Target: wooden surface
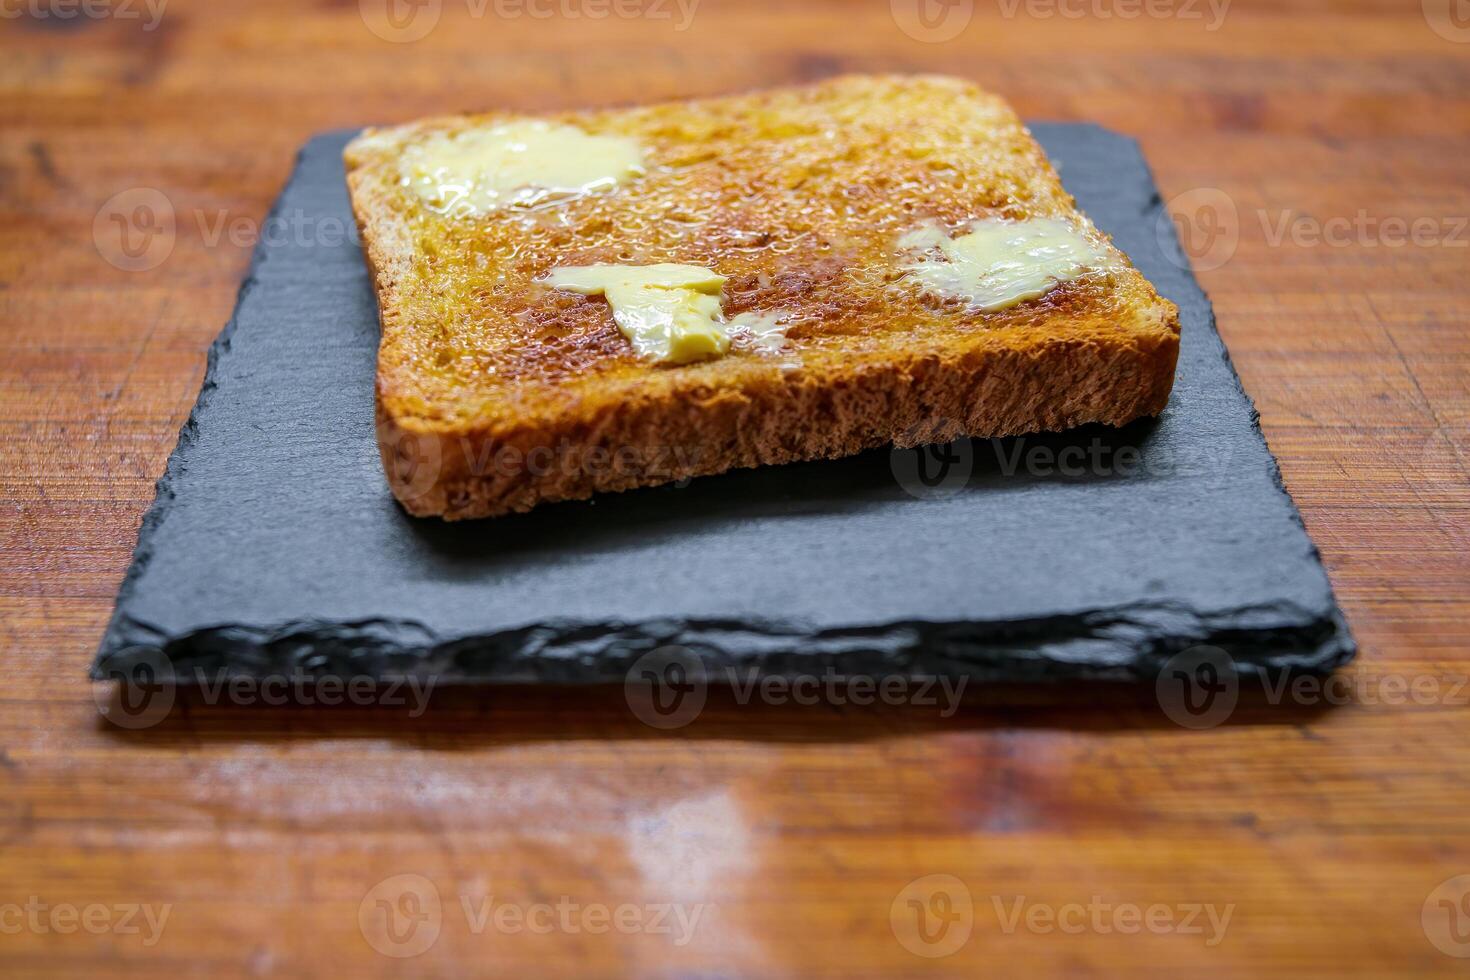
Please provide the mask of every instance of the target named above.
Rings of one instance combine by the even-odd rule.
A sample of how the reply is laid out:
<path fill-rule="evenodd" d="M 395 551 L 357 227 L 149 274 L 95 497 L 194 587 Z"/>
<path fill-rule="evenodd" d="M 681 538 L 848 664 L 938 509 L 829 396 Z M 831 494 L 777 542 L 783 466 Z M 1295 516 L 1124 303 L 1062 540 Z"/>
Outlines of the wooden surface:
<path fill-rule="evenodd" d="M 1470 418 L 1470 42 L 1438 0 L 1236 0 L 1213 31 L 1210 16 L 1098 16 L 1137 9 L 1107 0 L 1071 3 L 1085 18 L 1050 16 L 1051 4 L 980 1 L 957 38 L 927 43 L 907 37 L 884 0 L 797 3 L 703 0 L 685 32 L 673 20 L 470 15 L 480 5 L 446 0 L 436 29 L 412 44 L 379 39 L 351 2 L 169 2 L 161 20 L 63 17 L 65 0 L 0 4 L 0 645 L 0 973 L 238 975 L 930 975 L 1451 974 L 1470 964 L 1438 950 L 1470 953 L 1448 926 L 1470 927 L 1453 877 L 1470 873 L 1470 626 L 1467 467 Z M 667 734 L 639 723 L 616 691 L 436 695 L 422 718 L 393 707 L 302 709 L 181 703 L 156 727 L 130 732 L 102 719 L 85 673 L 164 462 L 198 390 L 207 345 L 230 313 L 251 241 L 305 137 L 319 130 L 473 107 L 547 108 L 712 93 L 820 77 L 843 70 L 926 70 L 966 75 L 1009 96 L 1026 117 L 1094 121 L 1139 137 L 1168 197 L 1193 191 L 1182 216 L 1202 231 L 1231 206 L 1239 217 L 1238 249 L 1200 277 L 1363 650 L 1336 704 L 1251 705 L 1210 731 L 1186 731 L 1140 697 L 991 693 L 944 719 L 932 707 L 747 706 L 717 695 L 694 724 Z M 500 905 L 707 905 L 688 943 L 655 931 L 473 929 L 461 906 Z M 435 944 L 412 960 L 377 953 L 358 922 L 379 881 L 402 873 L 427 878 L 443 900 Z M 1078 921 L 1068 904 L 1234 906 L 1222 939 L 1167 928 L 1127 934 L 1089 916 L 1078 933 L 1005 923 L 1018 898 Z M 140 186 L 163 192 L 178 219 L 173 248 L 154 269 L 125 272 L 106 201 Z M 953 910 L 969 893 L 974 926 L 951 956 L 897 931 L 923 876 L 941 875 Z M 143 915 L 123 922 L 126 904 L 170 911 L 154 943 Z M 1428 219 L 1417 243 L 1394 245 L 1391 219 Z M 94 915 L 89 930 L 49 919 L 57 905 Z M 220 215 L 246 232 L 214 238 Z"/>

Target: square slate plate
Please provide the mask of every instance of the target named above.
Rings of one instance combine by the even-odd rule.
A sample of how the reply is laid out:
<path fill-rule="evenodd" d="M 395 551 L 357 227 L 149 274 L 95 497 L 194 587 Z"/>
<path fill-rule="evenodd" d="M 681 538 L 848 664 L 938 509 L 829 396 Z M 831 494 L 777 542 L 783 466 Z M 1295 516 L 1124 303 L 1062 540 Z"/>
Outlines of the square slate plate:
<path fill-rule="evenodd" d="M 94 667 L 95 677 L 120 676 L 147 662 L 187 681 L 199 671 L 251 674 L 402 675 L 499 682 L 620 682 L 632 661 L 665 643 L 689 645 L 709 662 L 776 673 L 959 674 L 1000 682 L 1063 678 L 1153 679 L 1167 658 L 1198 643 L 1223 647 L 1244 672 L 1332 669 L 1354 651 L 1318 556 L 1286 492 L 1135 142 L 1088 125 L 1038 125 L 1034 129 L 1082 207 L 1182 311 L 1183 345 L 1172 402 L 1160 420 L 1051 436 L 959 443 L 946 450 L 879 451 L 840 461 L 757 469 L 480 522 L 450 524 L 407 517 L 388 493 L 376 451 L 372 397 L 378 329 L 374 299 L 359 248 L 340 236 L 352 226 L 340 155 L 349 133 L 324 134 L 308 143 L 263 235 L 232 320 L 214 344 L 200 397 L 161 480 Z"/>

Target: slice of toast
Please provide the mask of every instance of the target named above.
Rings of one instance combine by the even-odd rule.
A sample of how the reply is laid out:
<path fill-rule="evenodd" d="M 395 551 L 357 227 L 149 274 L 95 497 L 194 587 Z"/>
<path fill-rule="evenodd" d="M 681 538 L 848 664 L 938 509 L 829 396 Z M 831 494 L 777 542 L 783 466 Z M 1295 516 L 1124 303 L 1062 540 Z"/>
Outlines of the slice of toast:
<path fill-rule="evenodd" d="M 937 77 L 855 76 L 802 88 L 627 109 L 559 113 L 533 124 L 639 154 L 620 172 L 570 188 L 467 197 L 463 185 L 424 195 L 423 180 L 454 183 L 423 148 L 472 146 L 487 130 L 529 124 L 509 114 L 446 117 L 364 132 L 346 148 L 348 184 L 378 296 L 382 326 L 376 397 L 380 449 L 391 489 L 410 513 L 460 519 L 528 510 L 538 504 L 713 474 L 739 467 L 843 456 L 871 448 L 1064 429 L 1088 422 L 1119 424 L 1162 411 L 1172 386 L 1179 336 L 1177 313 L 1078 210 L 1034 139 L 1002 100 L 962 81 Z M 642 267 L 664 264 L 717 275 L 702 309 L 735 340 L 678 363 L 650 359 L 624 314 L 593 288 L 557 288 L 596 266 Z M 936 290 L 935 263 L 961 259 L 946 246 L 981 221 L 990 229 L 1043 221 L 1072 230 L 1102 261 L 999 304 Z M 551 169 L 578 168 L 583 144 L 574 142 Z"/>

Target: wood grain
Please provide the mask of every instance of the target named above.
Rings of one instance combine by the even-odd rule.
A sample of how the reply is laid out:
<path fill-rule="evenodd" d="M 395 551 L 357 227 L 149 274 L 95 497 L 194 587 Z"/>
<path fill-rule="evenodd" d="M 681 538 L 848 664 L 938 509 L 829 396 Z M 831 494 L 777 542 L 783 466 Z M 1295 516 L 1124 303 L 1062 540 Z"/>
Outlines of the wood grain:
<path fill-rule="evenodd" d="M 549 19 L 453 0 L 424 39 L 395 44 L 372 34 L 357 2 L 169 2 L 153 31 L 144 4 L 65 19 L 66 0 L 0 4 L 0 646 L 0 969 L 8 975 L 524 975 L 767 976 L 1453 974 L 1465 963 L 1436 949 L 1420 918 L 1440 882 L 1470 872 L 1470 492 L 1470 231 L 1470 42 L 1437 0 L 1234 0 L 1214 31 L 1205 18 L 1128 16 L 1124 0 L 1049 5 L 978 0 L 957 38 L 926 44 L 903 33 L 889 3 L 702 0 L 685 31 L 677 19 L 566 17 L 602 7 L 560 0 Z M 421 718 L 391 706 L 302 709 L 180 701 L 157 727 L 131 732 L 102 719 L 85 673 L 158 475 L 199 388 L 206 347 L 231 311 L 251 236 L 212 238 L 219 218 L 259 224 L 305 138 L 319 130 L 492 105 L 531 110 L 726 92 L 852 70 L 941 71 L 970 77 L 1007 95 L 1028 118 L 1090 120 L 1139 137 L 1168 197 L 1208 188 L 1237 211 L 1239 238 L 1230 261 L 1201 273 L 1233 355 L 1363 649 L 1336 704 L 1247 704 L 1209 731 L 1183 730 L 1139 695 L 986 691 L 946 719 L 935 708 L 751 705 L 717 693 L 693 725 L 667 734 L 638 723 L 617 691 L 439 692 Z M 460 904 L 707 907 L 687 944 L 659 932 L 473 929 Z M 1125 933 L 1089 922 L 1078 934 L 1005 924 L 1018 895 L 1033 905 L 1234 905 L 1221 941 L 1180 929 Z M 378 881 L 404 873 L 428 878 L 444 902 L 437 942 L 412 960 L 378 954 L 359 927 L 358 911 Z M 898 940 L 889 916 L 909 882 L 935 873 L 957 878 L 974 903 L 973 931 L 949 957 L 920 957 Z M 147 272 L 116 269 L 105 202 L 140 186 L 164 193 L 178 221 L 172 251 Z M 25 921 L 29 900 L 101 910 L 97 933 Z M 118 927 L 127 904 L 171 907 L 157 940 Z M 1381 222 L 1429 220 L 1434 234 L 1394 245 Z M 1313 242 L 1309 233 L 1364 216 L 1341 241 Z M 1418 681 L 1428 697 L 1394 697 L 1395 683 Z"/>

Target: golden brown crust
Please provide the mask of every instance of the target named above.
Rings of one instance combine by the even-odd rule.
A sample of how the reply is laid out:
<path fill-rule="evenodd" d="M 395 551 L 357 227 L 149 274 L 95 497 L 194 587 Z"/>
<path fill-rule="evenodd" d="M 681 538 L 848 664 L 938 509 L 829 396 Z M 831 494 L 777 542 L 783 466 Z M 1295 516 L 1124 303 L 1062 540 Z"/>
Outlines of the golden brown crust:
<path fill-rule="evenodd" d="M 456 116 L 365 134 L 347 148 L 348 182 L 379 301 L 383 332 L 376 392 L 380 447 L 393 492 L 411 513 L 457 519 L 523 511 L 541 503 L 719 473 L 737 467 L 842 456 L 877 446 L 1060 429 L 1091 421 L 1118 424 L 1161 411 L 1171 390 L 1178 343 L 1177 312 L 1132 267 L 1103 281 L 1076 282 L 1001 314 L 971 314 L 937 306 L 895 284 L 893 242 L 901 229 L 929 219 L 954 227 L 979 216 L 1079 216 L 1035 142 L 1000 100 L 959 81 L 932 78 L 848 77 L 808 88 L 719 100 L 557 116 L 591 130 L 634 134 L 650 147 L 652 174 L 627 188 L 574 206 L 564 232 L 488 220 L 466 226 L 424 213 L 397 187 L 396 147 L 423 134 L 470 124 Z M 726 273 L 725 310 L 783 309 L 801 316 L 786 355 L 747 353 L 674 368 L 649 366 L 633 357 L 601 300 L 553 293 L 534 282 L 553 266 L 592 261 L 687 261 Z M 932 135 L 873 136 L 910 115 Z M 845 119 L 833 152 L 813 120 Z M 687 227 L 666 213 L 682 204 L 697 221 Z M 658 223 L 643 218 L 655 203 L 666 212 Z"/>

